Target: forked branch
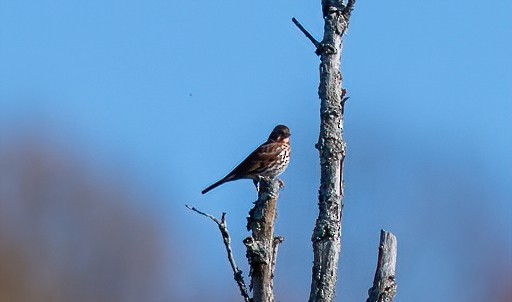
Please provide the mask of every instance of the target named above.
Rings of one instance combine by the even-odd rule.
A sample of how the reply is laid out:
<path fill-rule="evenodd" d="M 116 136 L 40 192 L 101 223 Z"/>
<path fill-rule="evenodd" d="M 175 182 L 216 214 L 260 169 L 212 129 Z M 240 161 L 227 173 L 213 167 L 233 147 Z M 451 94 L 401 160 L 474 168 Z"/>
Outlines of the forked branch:
<path fill-rule="evenodd" d="M 249 296 L 249 294 L 243 278 L 242 272 L 236 264 L 233 254 L 231 246 L 231 239 L 227 227 L 225 217 L 227 213 L 223 212 L 220 220 L 210 214 L 201 211 L 192 206 L 186 205 L 187 208 L 193 211 L 210 219 L 216 223 L 221 233 L 226 250 L 228 258 L 230 264 L 234 274 L 234 278 L 240 290 L 240 292 L 243 297 L 245 302 L 251 302 L 252 300 Z"/>

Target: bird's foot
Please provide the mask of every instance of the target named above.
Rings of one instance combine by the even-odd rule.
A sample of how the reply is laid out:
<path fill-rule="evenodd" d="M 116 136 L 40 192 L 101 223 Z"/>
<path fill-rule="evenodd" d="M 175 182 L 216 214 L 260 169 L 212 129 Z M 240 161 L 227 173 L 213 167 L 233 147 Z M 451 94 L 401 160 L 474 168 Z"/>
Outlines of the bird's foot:
<path fill-rule="evenodd" d="M 253 179 L 253 182 L 255 186 L 257 192 L 259 193 L 259 188 L 260 180 L 257 179 Z"/>
<path fill-rule="evenodd" d="M 258 193 L 260 192 L 261 183 L 263 182 L 270 183 L 270 182 L 272 179 L 272 178 L 264 176 L 258 176 L 257 179 L 254 179 L 253 182 L 255 186 Z"/>
<path fill-rule="evenodd" d="M 279 188 L 279 190 L 283 189 L 285 186 L 285 184 L 281 179 L 277 178 L 266 177 L 262 176 L 258 176 L 258 178 L 257 179 L 253 179 L 253 182 L 258 193 L 260 193 L 261 183 L 264 182 L 268 184 L 269 184 L 274 180 L 276 180 L 278 184 Z"/>

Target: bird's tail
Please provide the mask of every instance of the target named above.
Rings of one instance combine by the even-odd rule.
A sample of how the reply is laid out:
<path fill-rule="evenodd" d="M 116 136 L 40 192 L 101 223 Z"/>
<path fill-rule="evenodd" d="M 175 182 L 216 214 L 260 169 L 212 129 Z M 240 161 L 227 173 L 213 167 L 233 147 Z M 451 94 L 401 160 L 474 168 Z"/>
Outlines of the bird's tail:
<path fill-rule="evenodd" d="M 204 194 L 217 187 L 226 182 L 226 180 L 222 179 L 213 184 L 208 187 L 201 192 L 203 194 Z"/>
<path fill-rule="evenodd" d="M 201 192 L 203 194 L 204 194 L 217 187 L 225 183 L 236 179 L 236 177 L 235 176 L 230 174 L 218 181 L 208 187 Z"/>

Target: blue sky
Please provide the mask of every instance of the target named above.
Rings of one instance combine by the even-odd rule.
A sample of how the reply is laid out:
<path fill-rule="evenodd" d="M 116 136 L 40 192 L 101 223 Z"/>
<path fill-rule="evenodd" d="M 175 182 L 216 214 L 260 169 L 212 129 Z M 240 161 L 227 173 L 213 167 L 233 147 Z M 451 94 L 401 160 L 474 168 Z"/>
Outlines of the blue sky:
<path fill-rule="evenodd" d="M 320 40 L 323 26 L 319 1 L 53 1 L 0 1 L 0 133 L 3 142 L 28 133 L 43 134 L 48 143 L 67 147 L 96 172 L 121 179 L 153 197 L 140 207 L 149 208 L 160 221 L 173 221 L 165 226 L 183 243 L 184 261 L 190 269 L 183 277 L 183 298 L 187 299 L 186 284 L 209 291 L 215 301 L 238 296 L 216 228 L 208 221 L 184 209 L 185 202 L 217 215 L 226 210 L 239 264 L 244 262 L 245 217 L 255 197 L 250 181 L 231 182 L 201 197 L 200 190 L 224 175 L 266 138 L 274 126 L 282 122 L 292 129 L 292 163 L 282 177 L 286 185 L 279 202 L 277 233 L 287 238 L 280 250 L 276 280 L 276 293 L 304 301 L 309 289 L 312 254 L 310 240 L 316 213 L 319 166 L 315 145 L 318 135 L 318 60 L 310 43 L 290 21 L 295 16 Z M 397 301 L 453 301 L 484 300 L 487 287 L 466 289 L 475 274 L 485 269 L 478 260 L 483 254 L 505 259 L 500 266 L 512 268 L 512 62 L 512 2 L 502 1 L 454 1 L 439 3 L 411 1 L 380 2 L 358 0 L 345 41 L 343 63 L 344 84 L 350 97 L 345 110 L 345 136 L 348 147 L 342 253 L 338 299 L 362 301 L 373 277 L 379 231 L 382 227 L 397 234 L 399 244 Z"/>

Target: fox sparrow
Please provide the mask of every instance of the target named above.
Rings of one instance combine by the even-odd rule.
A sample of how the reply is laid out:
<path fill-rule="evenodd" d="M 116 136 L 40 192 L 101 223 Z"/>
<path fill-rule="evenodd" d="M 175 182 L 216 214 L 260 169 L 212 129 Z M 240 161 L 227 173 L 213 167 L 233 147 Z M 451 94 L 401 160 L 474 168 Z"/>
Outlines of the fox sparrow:
<path fill-rule="evenodd" d="M 202 195 L 222 184 L 228 182 L 240 179 L 251 179 L 258 181 L 262 178 L 274 178 L 281 174 L 287 168 L 290 158 L 290 132 L 289 128 L 283 125 L 278 125 L 273 130 L 265 143 L 261 145 L 255 150 L 228 174 L 223 178 L 202 191 Z"/>

